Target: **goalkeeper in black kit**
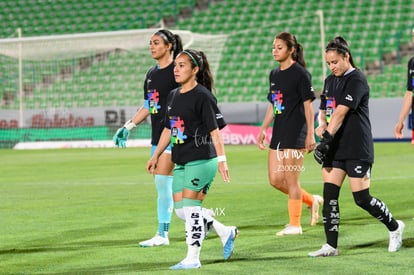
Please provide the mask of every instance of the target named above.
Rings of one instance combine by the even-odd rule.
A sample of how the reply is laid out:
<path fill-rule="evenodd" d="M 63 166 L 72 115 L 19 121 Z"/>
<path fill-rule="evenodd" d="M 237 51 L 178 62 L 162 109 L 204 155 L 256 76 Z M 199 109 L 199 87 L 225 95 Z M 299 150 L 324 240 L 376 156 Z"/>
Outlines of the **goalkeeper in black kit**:
<path fill-rule="evenodd" d="M 350 50 L 346 41 L 341 37 L 337 37 L 329 42 L 325 50 L 325 60 L 332 73 L 326 78 L 322 95 L 319 116 L 319 125 L 315 133 L 321 137 L 321 141 L 314 151 L 315 160 L 322 165 L 322 172 L 324 184 L 323 199 L 324 197 L 323 214 L 326 243 L 319 250 L 309 253 L 310 257 L 329 256 L 338 256 L 338 239 L 340 219 L 339 197 L 340 189 L 346 176 L 348 176 L 351 190 L 356 204 L 385 225 L 389 232 L 389 252 L 397 252 L 402 245 L 402 236 L 405 225 L 402 221 L 394 219 L 386 204 L 370 194 L 370 184 L 371 170 L 374 159 L 373 141 L 369 116 L 369 87 L 365 75 L 355 67 Z"/>

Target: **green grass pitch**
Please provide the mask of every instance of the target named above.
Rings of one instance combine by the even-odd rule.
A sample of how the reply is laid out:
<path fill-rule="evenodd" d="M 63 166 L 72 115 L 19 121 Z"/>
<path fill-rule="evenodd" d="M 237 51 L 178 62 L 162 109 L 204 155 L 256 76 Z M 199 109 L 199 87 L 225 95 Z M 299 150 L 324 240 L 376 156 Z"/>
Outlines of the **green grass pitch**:
<path fill-rule="evenodd" d="M 16 151 L 0 149 L 0 274 L 172 274 L 168 267 L 185 258 L 186 250 L 184 225 L 174 214 L 170 230 L 170 246 L 150 248 L 137 247 L 138 242 L 153 236 L 157 229 L 156 212 L 156 194 L 152 176 L 146 173 L 145 166 L 149 156 L 149 148 L 73 149 Z M 348 183 L 343 185 L 340 198 L 341 216 L 339 245 L 340 257 L 309 258 L 306 253 L 320 248 L 325 242 L 322 223 L 310 228 L 308 210 L 304 206 L 302 217 L 303 236 L 276 237 L 275 232 L 281 229 L 288 221 L 286 196 L 271 187 L 267 180 L 267 151 L 261 151 L 255 146 L 226 146 L 231 182 L 226 185 L 218 175 L 203 205 L 215 210 L 219 220 L 228 225 L 237 225 L 240 233 L 236 240 L 234 253 L 230 261 L 223 261 L 221 241 L 213 233 L 204 242 L 201 254 L 202 269 L 195 271 L 178 271 L 182 274 L 412 274 L 414 250 L 414 176 L 413 172 L 414 156 L 412 145 L 404 143 L 375 143 L 375 162 L 372 172 L 371 193 L 386 202 L 393 215 L 406 223 L 403 248 L 397 253 L 388 253 L 388 233 L 385 227 L 354 204 Z M 304 171 L 301 176 L 301 185 L 311 193 L 322 194 L 320 168 L 310 154 L 305 157 Z"/>

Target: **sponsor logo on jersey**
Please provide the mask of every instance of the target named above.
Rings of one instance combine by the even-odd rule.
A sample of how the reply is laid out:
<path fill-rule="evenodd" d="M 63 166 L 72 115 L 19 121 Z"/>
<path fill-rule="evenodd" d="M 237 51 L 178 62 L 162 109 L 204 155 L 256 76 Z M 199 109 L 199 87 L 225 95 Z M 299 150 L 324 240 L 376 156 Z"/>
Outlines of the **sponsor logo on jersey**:
<path fill-rule="evenodd" d="M 353 97 L 349 94 L 347 94 L 345 98 L 347 100 L 351 102 L 353 101 Z"/>

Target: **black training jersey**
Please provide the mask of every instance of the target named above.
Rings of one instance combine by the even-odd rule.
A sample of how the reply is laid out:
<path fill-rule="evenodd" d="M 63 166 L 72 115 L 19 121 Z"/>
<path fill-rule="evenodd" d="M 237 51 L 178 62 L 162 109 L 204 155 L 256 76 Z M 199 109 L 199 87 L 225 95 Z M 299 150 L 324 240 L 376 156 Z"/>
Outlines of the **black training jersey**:
<path fill-rule="evenodd" d="M 341 126 L 335 135 L 331 147 L 331 155 L 334 160 L 359 160 L 366 161 L 370 163 L 374 162 L 374 152 L 373 143 L 369 113 L 369 93 L 370 89 L 365 76 L 360 70 L 355 69 L 341 77 L 337 77 L 332 74 L 327 77 L 325 81 L 323 93 L 326 97 L 326 105 L 320 107 L 327 110 L 327 120 L 329 111 L 329 118 L 339 105 L 344 105 L 350 108 Z"/>
<path fill-rule="evenodd" d="M 153 145 L 157 145 L 159 141 L 159 138 L 164 127 L 163 119 L 164 119 L 166 110 L 167 100 L 168 95 L 171 91 L 180 85 L 176 83 L 173 71 L 174 67 L 173 62 L 165 68 L 160 69 L 157 65 L 151 68 L 148 72 L 145 79 L 144 84 L 144 108 L 148 109 L 150 113 L 151 117 L 151 128 L 152 126 L 151 143 Z"/>
<path fill-rule="evenodd" d="M 413 57 L 408 61 L 407 76 L 407 90 L 409 91 L 413 91 L 414 89 L 414 57 Z"/>
<path fill-rule="evenodd" d="M 286 148 L 299 149 L 304 148 L 307 131 L 306 119 L 304 111 L 304 102 L 308 100 L 313 101 L 315 97 L 311 82 L 311 75 L 306 69 L 296 62 L 286 70 L 281 70 L 278 68 L 272 70 L 269 77 L 270 85 L 269 92 L 267 98 L 269 102 L 273 105 L 274 122 L 273 127 L 272 137 L 270 145 L 270 149 L 288 149 Z"/>
<path fill-rule="evenodd" d="M 414 90 L 414 57 L 413 57 L 408 61 L 407 78 L 407 91 L 409 91 L 413 92 Z M 412 128 L 410 129 L 414 129 L 414 119 L 412 119 Z M 414 110 L 414 100 L 412 100 L 412 110 Z M 414 97 L 414 94 L 413 95 Z"/>
<path fill-rule="evenodd" d="M 185 93 L 180 93 L 180 88 L 175 89 L 169 96 L 166 117 L 164 126 L 171 130 L 172 162 L 179 164 L 184 164 L 196 160 L 209 159 L 217 156 L 210 134 L 211 131 L 217 128 L 222 129 L 226 124 L 220 111 L 217 105 L 216 99 L 209 90 L 199 84 L 195 88 Z"/>

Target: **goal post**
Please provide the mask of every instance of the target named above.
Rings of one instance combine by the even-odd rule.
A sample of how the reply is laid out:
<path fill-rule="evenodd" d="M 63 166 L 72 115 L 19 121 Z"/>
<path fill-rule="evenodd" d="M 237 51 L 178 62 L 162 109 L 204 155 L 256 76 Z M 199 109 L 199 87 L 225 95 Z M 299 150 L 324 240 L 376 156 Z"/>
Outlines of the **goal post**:
<path fill-rule="evenodd" d="M 23 37 L 0 39 L 0 140 L 5 140 L 5 130 L 18 128 L 41 129 L 68 128 L 72 129 L 102 127 L 109 129 L 107 136 L 100 134 L 100 138 L 109 139 L 114 127 L 119 127 L 125 120 L 132 116 L 143 101 L 143 82 L 147 70 L 156 63 L 149 54 L 149 42 L 151 37 L 158 29 L 133 30 L 33 37 Z M 198 34 L 183 30 L 170 30 L 180 36 L 183 42 L 184 48 L 192 48 L 204 51 L 209 60 L 213 74 L 217 72 L 222 52 L 227 36 L 221 35 Z M 61 137 L 54 136 L 49 139 L 83 139 L 77 135 L 70 137 L 70 131 L 65 130 Z M 150 136 L 148 126 L 146 136 Z M 86 139 L 92 138 L 86 135 Z"/>

